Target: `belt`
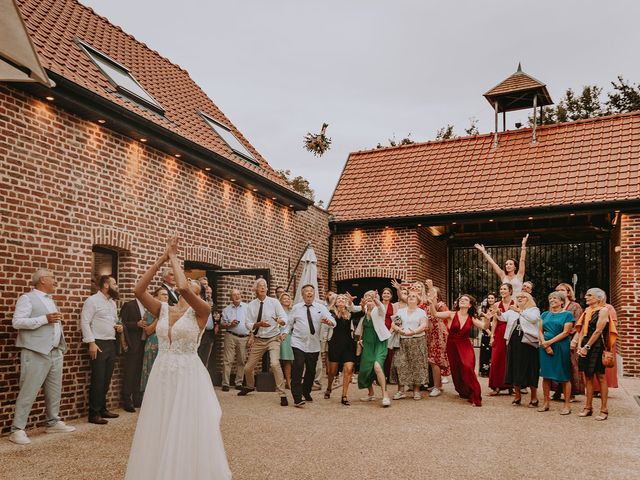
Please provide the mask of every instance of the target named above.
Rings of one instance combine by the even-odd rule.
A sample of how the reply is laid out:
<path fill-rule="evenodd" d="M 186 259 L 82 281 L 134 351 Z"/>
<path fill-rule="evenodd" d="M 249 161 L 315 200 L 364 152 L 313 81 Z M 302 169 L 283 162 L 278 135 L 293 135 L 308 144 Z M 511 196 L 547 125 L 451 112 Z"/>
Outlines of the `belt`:
<path fill-rule="evenodd" d="M 245 338 L 249 336 L 247 333 L 247 335 L 243 335 L 237 334 L 233 332 L 229 331 L 226 332 L 237 337 L 241 338 Z"/>
<path fill-rule="evenodd" d="M 275 338 L 279 336 L 279 334 L 275 334 L 277 335 L 274 335 L 270 337 L 262 337 L 256 336 L 255 338 L 263 339 L 268 340 Z"/>

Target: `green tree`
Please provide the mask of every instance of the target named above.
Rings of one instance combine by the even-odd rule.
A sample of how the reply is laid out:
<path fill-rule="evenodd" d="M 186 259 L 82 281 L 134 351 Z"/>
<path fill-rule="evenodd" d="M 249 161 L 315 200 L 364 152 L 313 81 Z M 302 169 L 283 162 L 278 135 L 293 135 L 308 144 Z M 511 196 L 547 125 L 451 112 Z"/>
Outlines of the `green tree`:
<path fill-rule="evenodd" d="M 450 124 L 448 124 L 444 127 L 440 128 L 437 132 L 435 139 L 436 140 L 445 140 L 449 139 L 456 138 L 456 135 L 454 133 L 454 126 Z"/>
<path fill-rule="evenodd" d="M 315 194 L 314 190 L 311 188 L 308 180 L 301 176 L 298 176 L 291 178 L 291 171 L 282 169 L 275 172 L 285 181 L 297 192 L 309 199 L 314 201 Z"/>
<path fill-rule="evenodd" d="M 614 91 L 607 94 L 608 98 L 605 103 L 607 112 L 608 114 L 623 113 L 640 110 L 640 84 L 629 84 L 621 75 L 617 77 L 617 84 L 615 81 L 611 82 Z"/>
<path fill-rule="evenodd" d="M 469 127 L 464 129 L 464 131 L 467 136 L 475 136 L 479 134 L 479 130 L 477 126 L 478 120 L 476 117 L 472 117 L 469 119 L 470 123 Z"/>
<path fill-rule="evenodd" d="M 542 121 L 538 116 L 537 122 L 545 125 L 563 122 L 573 121 L 601 116 L 607 113 L 600 99 L 602 92 L 602 88 L 595 85 L 588 85 L 583 87 L 582 92 L 578 95 L 570 88 L 566 90 L 565 94 L 555 105 L 543 107 Z M 533 117 L 529 115 L 529 126 L 533 125 Z"/>

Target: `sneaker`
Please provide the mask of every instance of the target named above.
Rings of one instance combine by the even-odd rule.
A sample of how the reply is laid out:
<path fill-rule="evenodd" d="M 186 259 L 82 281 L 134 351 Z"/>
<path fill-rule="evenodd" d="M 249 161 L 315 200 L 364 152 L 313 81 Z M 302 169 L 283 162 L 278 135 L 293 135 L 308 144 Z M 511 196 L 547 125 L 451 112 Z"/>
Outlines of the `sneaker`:
<path fill-rule="evenodd" d="M 313 402 L 313 399 L 310 394 L 304 394 L 303 392 L 303 395 L 304 399 L 308 402 Z"/>
<path fill-rule="evenodd" d="M 418 392 L 415 392 L 413 396 L 413 399 L 416 400 L 420 400 L 422 399 L 422 395 Z"/>
<path fill-rule="evenodd" d="M 304 401 L 306 400 L 300 400 L 296 402 L 294 400 L 294 407 L 299 408 L 303 408 L 306 402 Z"/>
<path fill-rule="evenodd" d="M 383 408 L 389 407 L 391 404 L 391 402 L 389 398 L 388 397 L 384 397 L 381 403 Z"/>
<path fill-rule="evenodd" d="M 68 426 L 62 421 L 58 421 L 52 426 L 45 429 L 46 434 L 47 433 L 68 433 L 72 432 L 76 430 L 76 428 L 72 426 Z"/>
<path fill-rule="evenodd" d="M 322 388 L 320 384 L 315 382 L 314 382 L 311 388 L 312 391 L 320 391 Z"/>
<path fill-rule="evenodd" d="M 447 377 L 443 377 L 442 380 L 442 384 L 448 384 L 449 382 L 449 378 Z"/>
<path fill-rule="evenodd" d="M 396 392 L 393 397 L 393 400 L 396 400 L 405 399 L 406 397 L 405 393 L 401 392 Z"/>
<path fill-rule="evenodd" d="M 375 396 L 371 396 L 367 395 L 367 396 L 362 397 L 361 396 L 360 401 L 365 402 L 373 401 L 375 400 Z"/>
<path fill-rule="evenodd" d="M 429 394 L 429 397 L 436 397 L 441 395 L 441 390 L 436 387 L 434 387 Z"/>
<path fill-rule="evenodd" d="M 12 442 L 16 444 L 23 445 L 27 445 L 31 443 L 31 441 L 24 430 L 16 430 L 10 434 L 9 439 Z"/>

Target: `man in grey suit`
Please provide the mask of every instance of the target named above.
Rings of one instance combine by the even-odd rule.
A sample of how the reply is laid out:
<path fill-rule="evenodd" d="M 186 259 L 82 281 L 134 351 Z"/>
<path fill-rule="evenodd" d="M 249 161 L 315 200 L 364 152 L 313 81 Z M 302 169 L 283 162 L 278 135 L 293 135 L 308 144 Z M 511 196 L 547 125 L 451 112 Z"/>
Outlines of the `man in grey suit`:
<path fill-rule="evenodd" d="M 20 389 L 16 402 L 14 419 L 9 440 L 18 444 L 24 445 L 32 443 L 26 434 L 25 429 L 30 411 L 40 389 L 44 385 L 44 391 L 47 420 L 46 433 L 60 433 L 73 432 L 75 428 L 67 425 L 60 420 L 59 413 L 62 383 L 63 355 L 66 350 L 66 344 L 61 324 L 62 317 L 52 297 L 56 286 L 56 282 L 52 272 L 45 269 L 39 269 L 32 276 L 33 291 L 20 296 L 17 302 L 12 324 L 18 333 L 16 345 L 21 348 L 21 362 Z"/>

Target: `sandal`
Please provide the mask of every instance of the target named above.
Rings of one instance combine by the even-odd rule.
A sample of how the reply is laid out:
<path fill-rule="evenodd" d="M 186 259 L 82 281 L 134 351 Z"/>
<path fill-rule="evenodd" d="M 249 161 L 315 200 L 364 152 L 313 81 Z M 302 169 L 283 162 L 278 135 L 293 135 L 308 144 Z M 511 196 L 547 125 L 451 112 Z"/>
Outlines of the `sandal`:
<path fill-rule="evenodd" d="M 341 401 L 342 405 L 349 406 L 350 406 L 350 403 L 347 396 L 342 396 Z"/>
<path fill-rule="evenodd" d="M 543 405 L 537 409 L 537 412 L 545 412 L 549 411 L 550 408 L 549 405 Z"/>
<path fill-rule="evenodd" d="M 537 401 L 530 401 L 528 405 L 529 408 L 533 408 L 538 407 L 539 403 L 539 400 L 535 400 Z"/>
<path fill-rule="evenodd" d="M 521 398 L 517 398 L 519 399 L 515 399 L 510 403 L 515 406 L 517 405 L 520 405 L 521 403 Z"/>
<path fill-rule="evenodd" d="M 600 421 L 602 421 L 607 420 L 608 416 L 608 409 L 607 411 L 603 410 L 601 410 L 599 415 L 595 417 L 595 420 Z"/>
<path fill-rule="evenodd" d="M 324 394 L 324 399 L 330 399 L 331 393 L 331 389 L 327 389 Z"/>
<path fill-rule="evenodd" d="M 593 412 L 592 408 L 589 408 L 585 407 L 582 412 L 578 414 L 578 417 L 586 417 L 591 416 Z"/>

